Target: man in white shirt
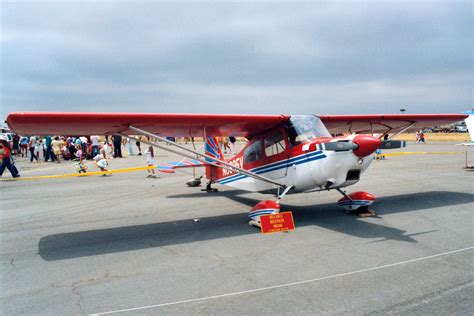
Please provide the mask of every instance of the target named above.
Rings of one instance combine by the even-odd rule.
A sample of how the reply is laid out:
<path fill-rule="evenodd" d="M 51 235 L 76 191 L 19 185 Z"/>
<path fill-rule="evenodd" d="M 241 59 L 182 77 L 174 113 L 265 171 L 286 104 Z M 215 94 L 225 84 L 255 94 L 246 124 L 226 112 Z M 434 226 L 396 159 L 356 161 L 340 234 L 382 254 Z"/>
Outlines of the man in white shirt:
<path fill-rule="evenodd" d="M 90 137 L 92 146 L 92 157 L 94 157 L 99 154 L 99 136 L 95 135 L 94 135 Z"/>
<path fill-rule="evenodd" d="M 37 162 L 38 161 L 38 157 L 35 154 L 35 149 L 37 141 L 36 137 L 35 136 L 31 136 L 29 142 L 28 146 L 29 144 L 30 158 L 30 162 L 34 162 L 33 161 L 34 158 Z"/>

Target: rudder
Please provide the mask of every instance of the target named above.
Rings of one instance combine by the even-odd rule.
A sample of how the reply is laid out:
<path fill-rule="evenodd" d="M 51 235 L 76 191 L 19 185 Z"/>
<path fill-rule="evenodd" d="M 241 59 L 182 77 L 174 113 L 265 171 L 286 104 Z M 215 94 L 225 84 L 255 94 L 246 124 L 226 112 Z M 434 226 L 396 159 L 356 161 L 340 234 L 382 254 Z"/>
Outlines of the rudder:
<path fill-rule="evenodd" d="M 205 154 L 211 157 L 221 160 L 225 159 L 220 147 L 218 140 L 214 137 L 207 137 L 205 144 Z M 206 165 L 206 178 L 211 182 L 219 178 L 220 174 L 223 171 L 219 168 L 211 165 Z M 212 159 L 206 158 L 206 161 L 211 163 L 214 162 Z"/>
<path fill-rule="evenodd" d="M 210 137 L 210 136 L 206 138 L 205 149 L 205 154 L 212 157 L 220 160 L 224 160 L 225 159 L 220 147 L 219 143 L 216 137 Z M 206 161 L 211 162 L 212 162 L 212 160 L 206 157 Z"/>

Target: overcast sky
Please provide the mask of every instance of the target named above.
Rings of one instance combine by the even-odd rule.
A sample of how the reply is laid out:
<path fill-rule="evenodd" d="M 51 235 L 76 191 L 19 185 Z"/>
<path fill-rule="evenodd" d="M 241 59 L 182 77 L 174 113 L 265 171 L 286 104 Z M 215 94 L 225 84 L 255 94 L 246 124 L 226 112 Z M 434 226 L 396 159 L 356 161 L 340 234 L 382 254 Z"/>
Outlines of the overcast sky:
<path fill-rule="evenodd" d="M 0 118 L 12 111 L 102 111 L 157 112 L 341 114 L 346 113 L 398 113 L 401 107 L 412 113 L 460 112 L 473 106 L 472 34 L 473 30 L 472 1 L 318 1 L 301 3 L 285 2 L 209 2 L 101 1 L 1 2 L 1 57 Z"/>

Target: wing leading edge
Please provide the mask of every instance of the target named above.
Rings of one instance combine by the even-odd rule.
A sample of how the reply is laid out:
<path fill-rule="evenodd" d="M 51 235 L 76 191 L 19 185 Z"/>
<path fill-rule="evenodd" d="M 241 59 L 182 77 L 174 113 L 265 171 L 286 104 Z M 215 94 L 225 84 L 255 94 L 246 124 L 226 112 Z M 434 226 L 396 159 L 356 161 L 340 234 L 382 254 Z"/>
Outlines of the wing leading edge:
<path fill-rule="evenodd" d="M 205 129 L 207 136 L 228 136 L 232 135 L 246 137 L 272 128 L 285 123 L 291 115 L 250 115 L 228 114 L 181 114 L 159 113 L 96 113 L 19 112 L 8 114 L 7 123 L 14 132 L 23 135 L 59 135 L 63 134 L 72 135 L 103 135 L 116 133 L 135 134 L 127 127 L 131 125 L 161 136 L 190 137 L 203 137 Z M 330 132 L 334 134 L 347 132 L 364 133 L 396 132 L 412 124 L 408 131 L 445 124 L 463 120 L 469 115 L 461 114 L 390 114 L 384 115 L 377 114 L 373 115 L 325 115 L 319 116 Z"/>

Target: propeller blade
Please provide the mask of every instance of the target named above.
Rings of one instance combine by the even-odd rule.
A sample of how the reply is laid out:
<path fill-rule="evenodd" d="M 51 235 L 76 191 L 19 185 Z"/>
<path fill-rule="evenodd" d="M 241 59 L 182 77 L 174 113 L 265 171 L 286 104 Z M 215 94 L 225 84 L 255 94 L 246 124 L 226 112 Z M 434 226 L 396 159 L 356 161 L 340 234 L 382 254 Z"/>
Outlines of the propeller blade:
<path fill-rule="evenodd" d="M 405 141 L 389 140 L 384 140 L 379 147 L 379 149 L 396 149 L 406 147 L 406 143 Z"/>
<path fill-rule="evenodd" d="M 324 145 L 324 149 L 330 151 L 337 151 L 335 152 L 345 151 L 356 150 L 359 146 L 356 144 L 352 142 L 348 141 L 339 141 L 335 142 L 329 142 L 322 144 Z"/>

